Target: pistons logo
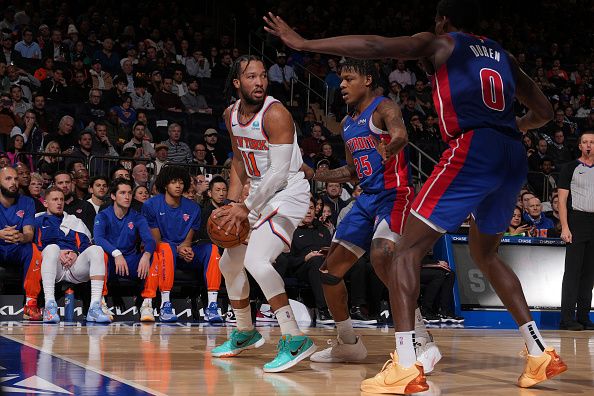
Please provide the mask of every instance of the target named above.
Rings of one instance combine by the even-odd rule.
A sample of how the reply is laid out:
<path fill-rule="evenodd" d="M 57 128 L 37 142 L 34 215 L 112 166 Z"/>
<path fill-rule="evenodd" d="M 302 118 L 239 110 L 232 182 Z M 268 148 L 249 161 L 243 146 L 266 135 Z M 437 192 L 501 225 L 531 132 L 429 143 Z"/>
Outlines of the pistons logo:
<path fill-rule="evenodd" d="M 24 210 L 20 210 L 16 212 L 16 215 L 21 218 L 25 217 L 24 216 Z"/>
<path fill-rule="evenodd" d="M 134 227 L 134 223 L 133 222 L 129 222 L 128 225 L 128 227 L 131 231 Z"/>
<path fill-rule="evenodd" d="M 186 222 L 189 220 L 190 216 L 188 214 L 184 213 L 182 217 L 185 223 Z"/>

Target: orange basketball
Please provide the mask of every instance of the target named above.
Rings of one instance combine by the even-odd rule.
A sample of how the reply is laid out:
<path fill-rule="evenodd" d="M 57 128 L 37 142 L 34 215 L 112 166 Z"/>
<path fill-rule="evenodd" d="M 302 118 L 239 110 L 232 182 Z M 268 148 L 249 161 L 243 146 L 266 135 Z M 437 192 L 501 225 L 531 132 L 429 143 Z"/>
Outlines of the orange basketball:
<path fill-rule="evenodd" d="M 217 219 L 213 218 L 212 213 L 207 222 L 207 231 L 212 242 L 218 246 L 224 248 L 231 248 L 239 245 L 246 240 L 250 230 L 249 220 L 245 219 L 242 223 L 241 230 L 238 236 L 236 234 L 236 228 L 234 224 L 227 236 L 224 229 L 218 229 Z M 231 205 L 227 205 L 223 208 L 231 208 Z"/>

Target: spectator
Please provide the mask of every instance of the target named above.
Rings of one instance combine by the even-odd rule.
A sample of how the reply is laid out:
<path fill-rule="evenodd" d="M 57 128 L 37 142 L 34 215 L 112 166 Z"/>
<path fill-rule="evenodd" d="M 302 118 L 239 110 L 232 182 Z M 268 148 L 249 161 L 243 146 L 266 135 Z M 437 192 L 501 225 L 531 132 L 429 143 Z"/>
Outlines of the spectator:
<path fill-rule="evenodd" d="M 132 107 L 137 110 L 143 109 L 144 110 L 154 110 L 154 107 L 152 95 L 147 91 L 145 81 L 140 80 L 135 84 L 134 91 L 131 95 L 132 101 Z"/>
<path fill-rule="evenodd" d="M 76 117 L 84 126 L 88 128 L 92 128 L 95 124 L 105 120 L 107 114 L 104 107 L 101 103 L 102 95 L 103 95 L 101 90 L 96 88 L 92 88 L 89 92 L 88 101 L 81 106 Z"/>
<path fill-rule="evenodd" d="M 94 207 L 96 213 L 98 213 L 100 208 L 104 203 L 107 193 L 108 187 L 108 183 L 107 179 L 103 176 L 95 176 L 89 180 L 89 188 L 90 198 L 86 200 Z"/>
<path fill-rule="evenodd" d="M 207 230 L 207 222 L 212 212 L 216 209 L 225 205 L 227 199 L 228 187 L 228 183 L 222 176 L 216 175 L 208 183 L 207 197 L 208 197 L 207 201 L 202 204 L 201 217 L 201 225 L 199 234 L 199 238 L 202 239 L 210 240 Z"/>
<path fill-rule="evenodd" d="M 92 56 L 99 61 L 103 70 L 113 75 L 120 69 L 120 58 L 118 54 L 113 51 L 114 42 L 111 38 L 107 37 L 103 41 L 101 50 L 97 50 Z"/>
<path fill-rule="evenodd" d="M 178 67 L 173 74 L 173 81 L 172 85 L 171 92 L 181 98 L 188 93 L 188 86 L 184 79 L 184 73 L 182 69 Z"/>
<path fill-rule="evenodd" d="M 554 194 L 551 199 L 551 211 L 544 214 L 555 224 L 553 228 L 548 230 L 548 237 L 560 238 L 562 229 L 561 224 L 559 212 L 559 198 L 558 194 Z"/>
<path fill-rule="evenodd" d="M 13 113 L 19 117 L 19 118 L 23 118 L 26 111 L 32 108 L 31 103 L 23 99 L 22 87 L 17 85 L 13 85 L 10 89 L 10 94 L 12 101 L 13 109 Z"/>
<path fill-rule="evenodd" d="M 64 77 L 64 72 L 61 66 L 54 66 L 53 73 L 51 78 L 47 78 L 42 82 L 41 86 L 40 91 L 46 99 L 46 103 L 54 103 L 59 104 L 68 102 L 68 90 L 66 81 Z"/>
<path fill-rule="evenodd" d="M 117 157 L 118 153 L 114 147 L 114 143 L 109 138 L 107 134 L 107 127 L 105 123 L 100 121 L 94 125 L 95 134 L 92 145 L 94 154 L 101 156 L 106 156 Z"/>
<path fill-rule="evenodd" d="M 233 60 L 230 54 L 225 54 L 221 57 L 221 61 L 215 64 L 212 68 L 212 78 L 214 79 L 225 80 L 229 74 Z"/>
<path fill-rule="evenodd" d="M 64 115 L 60 120 L 57 131 L 54 133 L 50 133 L 47 137 L 47 139 L 57 141 L 64 153 L 71 154 L 73 150 L 76 142 L 76 138 L 73 133 L 74 122 L 74 118 L 68 115 Z"/>
<path fill-rule="evenodd" d="M 546 199 L 555 188 L 557 183 L 556 178 L 552 173 L 554 168 L 553 161 L 551 158 L 545 157 L 541 160 L 540 172 L 529 172 L 528 177 L 528 181 L 532 189 L 536 196 Z"/>
<path fill-rule="evenodd" d="M 538 237 L 547 237 L 547 230 L 554 227 L 553 222 L 545 216 L 542 215 L 542 206 L 541 202 L 539 198 L 535 197 L 529 200 L 527 212 L 524 216 L 526 223 L 532 227 L 530 235 Z"/>
<path fill-rule="evenodd" d="M 132 60 L 125 58 L 120 61 L 122 72 L 117 74 L 116 78 L 121 80 L 125 82 L 126 86 L 126 92 L 131 95 L 135 90 L 135 81 L 133 71 L 133 65 Z"/>
<path fill-rule="evenodd" d="M 516 206 L 515 208 L 507 230 L 504 234 L 506 236 L 527 236 L 530 230 L 531 226 L 525 222 L 522 215 L 523 211 L 520 207 Z"/>
<path fill-rule="evenodd" d="M 144 186 L 138 186 L 134 187 L 133 194 L 133 199 L 143 204 L 150 198 L 150 194 L 148 188 Z"/>
<path fill-rule="evenodd" d="M 270 94 L 285 104 L 289 99 L 291 90 L 291 80 L 298 80 L 297 76 L 292 66 L 287 65 L 287 60 L 285 52 L 277 52 L 276 63 L 271 66 L 268 71 L 269 88 Z"/>
<path fill-rule="evenodd" d="M 51 78 L 53 74 L 54 62 L 51 57 L 46 57 L 42 59 L 41 66 L 35 71 L 33 75 L 39 82 L 43 82 L 46 78 Z"/>
<path fill-rule="evenodd" d="M 90 182 L 89 173 L 86 168 L 82 168 L 75 171 L 73 173 L 74 195 L 75 193 L 76 198 L 83 200 L 88 200 L 90 197 L 90 190 L 89 192 Z"/>
<path fill-rule="evenodd" d="M 528 157 L 529 170 L 534 172 L 538 172 L 541 168 L 542 161 L 545 157 L 550 159 L 549 152 L 549 147 L 546 139 L 542 138 L 538 140 L 537 149 L 533 154 Z"/>
<path fill-rule="evenodd" d="M 36 113 L 32 109 L 28 109 L 24 114 L 22 118 L 22 123 L 20 126 L 24 136 L 26 145 L 26 151 L 33 152 L 39 152 L 43 151 L 44 137 L 42 132 L 38 126 L 36 122 Z"/>
<path fill-rule="evenodd" d="M 572 161 L 574 157 L 571 149 L 565 145 L 565 136 L 562 130 L 558 130 L 554 132 L 552 145 L 550 147 L 550 154 L 554 162 L 556 169 L 560 169 L 560 166 L 568 162 Z"/>
<path fill-rule="evenodd" d="M 311 129 L 311 135 L 303 139 L 301 143 L 302 149 L 303 147 L 304 155 L 312 159 L 321 152 L 322 146 L 326 139 L 323 133 L 322 125 L 316 122 Z"/>
<path fill-rule="evenodd" d="M 66 171 L 58 171 L 54 176 L 54 185 L 60 189 L 65 194 L 64 208 L 64 212 L 75 216 L 82 220 L 89 230 L 93 230 L 94 218 L 96 213 L 94 207 L 89 203 L 76 197 L 72 192 L 72 177 L 70 173 Z"/>
<path fill-rule="evenodd" d="M 181 97 L 181 100 L 186 109 L 187 112 L 191 114 L 196 113 L 203 113 L 212 114 L 212 109 L 208 105 L 204 96 L 199 93 L 199 80 L 195 77 L 191 77 L 188 79 L 187 92 L 185 95 Z"/>
<path fill-rule="evenodd" d="M 62 43 L 62 34 L 60 30 L 54 27 L 51 34 L 51 41 L 45 44 L 42 50 L 43 57 L 51 58 L 55 62 L 66 63 L 68 59 L 70 59 L 68 47 Z"/>
<path fill-rule="evenodd" d="M 40 49 L 39 44 L 33 41 L 33 32 L 30 28 L 25 28 L 22 32 L 22 40 L 15 44 L 15 51 L 19 52 L 22 58 L 31 59 L 41 59 L 41 47 Z"/>
<path fill-rule="evenodd" d="M 57 156 L 51 156 L 45 155 L 37 162 L 37 169 L 39 169 L 40 173 L 46 173 L 53 176 L 54 173 L 61 167 L 62 159 Z M 58 142 L 53 140 L 49 140 L 44 149 L 43 152 L 49 154 L 60 154 L 61 150 L 60 146 Z"/>
<path fill-rule="evenodd" d="M 0 33 L 0 37 L 2 37 L 2 51 L 0 54 L 0 60 L 3 60 L 5 64 L 10 65 L 14 64 L 19 66 L 21 57 L 20 53 L 13 48 L 13 40 L 10 34 Z"/>
<path fill-rule="evenodd" d="M 32 172 L 34 168 L 32 159 L 30 154 L 26 155 L 22 154 L 24 150 L 25 142 L 25 137 L 24 135 L 18 126 L 14 126 L 10 134 L 10 138 L 7 145 L 6 151 L 11 161 L 11 165 L 16 165 L 17 162 L 22 162 L 26 164 Z"/>
<path fill-rule="evenodd" d="M 207 166 L 213 164 L 208 164 L 206 160 L 206 147 L 203 143 L 199 143 L 194 146 L 193 157 L 191 163 L 194 167 L 191 171 L 192 173 L 203 174 L 207 174 Z"/>
<path fill-rule="evenodd" d="M 112 77 L 110 73 L 102 69 L 102 67 L 100 59 L 94 59 L 91 65 L 89 72 L 92 82 L 92 86 L 94 89 L 98 89 L 102 91 L 107 91 L 113 88 L 113 81 Z"/>
<path fill-rule="evenodd" d="M 113 79 L 113 88 L 103 94 L 103 102 L 105 106 L 109 108 L 120 105 L 122 100 L 127 94 L 127 81 L 123 78 L 120 77 Z"/>
<path fill-rule="evenodd" d="M 30 184 L 31 180 L 31 172 L 30 167 L 22 162 L 15 162 L 15 168 L 17 172 L 18 184 L 20 193 L 24 194 L 28 193 L 28 188 Z"/>
<path fill-rule="evenodd" d="M 149 175 L 146 165 L 142 164 L 138 164 L 133 167 L 132 172 L 132 180 L 134 184 L 134 186 L 141 186 L 148 187 Z"/>
<path fill-rule="evenodd" d="M 69 102 L 77 105 L 86 102 L 88 99 L 91 86 L 84 71 L 73 71 L 73 78 L 69 85 L 68 90 L 68 96 Z"/>
<path fill-rule="evenodd" d="M 120 99 L 120 102 L 118 106 L 115 106 L 110 110 L 115 111 L 119 120 L 119 124 L 124 127 L 130 128 L 136 121 L 136 112 L 132 105 L 132 100 L 128 94 L 124 94 Z"/>
<path fill-rule="evenodd" d="M 389 89 L 388 98 L 389 98 L 395 103 L 399 105 L 401 105 L 400 97 L 400 93 L 402 90 L 402 86 L 396 81 L 391 81 L 389 84 Z"/>
<path fill-rule="evenodd" d="M 319 153 L 315 157 L 314 161 L 317 165 L 321 160 L 327 160 L 329 164 L 329 169 L 335 169 L 340 167 L 340 161 L 334 156 L 333 152 L 333 148 L 331 144 L 327 142 L 321 143 L 321 149 Z"/>
<path fill-rule="evenodd" d="M 413 86 L 416 81 L 416 77 L 406 66 L 404 60 L 396 60 L 396 68 L 389 74 L 388 78 L 390 83 L 394 82 L 394 81 L 400 84 L 400 86 L 406 89 L 409 86 Z"/>
<path fill-rule="evenodd" d="M 7 75 L 10 85 L 17 85 L 21 86 L 23 93 L 23 97 L 32 102 L 32 92 L 40 88 L 41 84 L 35 77 L 24 70 L 12 65 L 8 65 L 6 71 L 7 69 Z"/>
<path fill-rule="evenodd" d="M 202 78 L 211 78 L 211 67 L 209 61 L 203 55 L 202 51 L 198 50 L 194 50 L 192 54 L 192 58 L 188 59 L 186 66 L 188 74 L 195 77 Z"/>
<path fill-rule="evenodd" d="M 188 145 L 184 142 L 180 142 L 181 134 L 181 126 L 176 123 L 171 123 L 168 127 L 168 131 L 169 139 L 163 142 L 168 148 L 168 154 L 167 161 L 173 163 L 190 163 L 192 158 L 192 153 Z"/>
<path fill-rule="evenodd" d="M 151 143 L 145 137 L 146 125 L 138 120 L 132 127 L 132 139 L 127 143 L 123 147 L 124 150 L 131 147 L 135 149 L 134 158 L 140 158 L 151 159 L 155 157 L 155 151 Z"/>
<path fill-rule="evenodd" d="M 43 204 L 44 200 L 42 194 L 44 191 L 43 184 L 43 180 L 42 176 L 38 173 L 31 173 L 30 178 L 31 176 L 31 181 L 28 187 L 28 194 L 24 194 L 33 198 L 35 205 L 35 212 L 37 213 L 46 211 Z"/>
<path fill-rule="evenodd" d="M 182 102 L 180 97 L 172 92 L 173 79 L 170 77 L 164 77 L 161 90 L 153 95 L 154 104 L 156 109 L 161 111 L 182 112 L 186 109 Z"/>
<path fill-rule="evenodd" d="M 206 146 L 207 151 L 207 155 L 206 159 L 208 163 L 217 166 L 223 166 L 228 158 L 227 153 L 221 146 L 218 142 L 218 132 L 212 128 L 208 128 L 204 134 L 204 138 Z"/>
<path fill-rule="evenodd" d="M 167 162 L 169 146 L 165 143 L 160 143 L 155 145 L 155 167 L 154 172 L 155 178 L 159 174 L 164 164 Z"/>

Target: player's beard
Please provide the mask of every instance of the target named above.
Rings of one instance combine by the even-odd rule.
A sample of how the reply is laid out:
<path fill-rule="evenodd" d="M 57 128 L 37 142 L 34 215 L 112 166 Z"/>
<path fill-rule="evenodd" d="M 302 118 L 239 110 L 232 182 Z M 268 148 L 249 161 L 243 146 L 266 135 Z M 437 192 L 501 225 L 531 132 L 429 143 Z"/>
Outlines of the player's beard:
<path fill-rule="evenodd" d="M 0 191 L 4 197 L 11 198 L 17 198 L 19 194 L 19 192 L 17 188 L 14 192 L 2 186 L 0 186 Z"/>
<path fill-rule="evenodd" d="M 243 90 L 243 88 L 240 88 L 240 91 L 242 99 L 247 105 L 254 106 L 262 105 L 267 95 L 263 95 L 261 99 L 253 99 L 250 95 L 250 93 Z"/>

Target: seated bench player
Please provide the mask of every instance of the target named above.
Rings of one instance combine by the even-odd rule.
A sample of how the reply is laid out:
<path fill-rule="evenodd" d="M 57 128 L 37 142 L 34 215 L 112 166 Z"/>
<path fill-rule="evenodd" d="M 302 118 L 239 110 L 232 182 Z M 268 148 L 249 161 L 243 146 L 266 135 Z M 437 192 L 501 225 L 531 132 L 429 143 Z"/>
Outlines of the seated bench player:
<path fill-rule="evenodd" d="M 42 320 L 42 314 L 37 304 L 37 298 L 41 288 L 41 275 L 39 270 L 41 263 L 41 254 L 33 242 L 34 228 L 35 205 L 32 198 L 19 194 L 19 188 L 17 171 L 13 168 L 5 167 L 0 170 L 0 264 L 5 267 L 13 265 L 22 266 L 24 275 L 24 287 L 26 295 L 26 304 L 24 308 L 23 319 L 28 320 Z"/>
<path fill-rule="evenodd" d="M 59 323 L 60 320 L 55 299 L 55 283 L 65 281 L 76 284 L 91 281 L 91 304 L 86 318 L 87 322 L 111 323 L 110 317 L 103 312 L 101 305 L 102 292 L 104 287 L 105 269 L 103 250 L 100 246 L 91 245 L 90 238 L 90 232 L 81 219 L 64 212 L 64 203 L 65 197 L 63 191 L 57 187 L 52 187 L 46 192 L 44 205 L 48 212 L 38 214 L 35 219 L 36 234 L 35 239 L 42 253 L 41 276 L 46 301 L 43 317 L 44 323 Z"/>
<path fill-rule="evenodd" d="M 146 220 L 141 214 L 131 208 L 133 185 L 131 181 L 123 178 L 118 178 L 111 184 L 110 195 L 113 204 L 97 214 L 94 226 L 94 233 L 95 241 L 104 251 L 108 270 L 109 278 L 117 276 L 143 281 L 144 287 L 141 296 L 145 299 L 140 312 L 140 321 L 145 322 L 154 322 L 152 299 L 155 298 L 158 285 L 157 258 L 153 256 L 155 249 L 155 241 L 151 233 Z M 137 240 L 142 241 L 143 252 L 137 250 Z"/>
<path fill-rule="evenodd" d="M 176 266 L 185 270 L 193 270 L 202 269 L 209 295 L 209 304 L 204 311 L 206 319 L 210 322 L 223 322 L 222 318 L 218 312 L 216 297 L 212 297 L 214 291 L 218 291 L 221 280 L 221 273 L 218 266 L 220 257 L 217 247 L 210 243 L 196 245 L 192 246 L 194 233 L 199 231 L 201 220 L 201 210 L 198 204 L 182 196 L 190 187 L 190 177 L 188 171 L 178 166 L 167 166 L 161 170 L 155 182 L 156 189 L 160 193 L 143 203 L 142 212 L 147 221 L 157 245 L 157 250 L 159 277 L 159 288 L 161 292 L 162 301 L 160 313 L 160 322 L 176 322 L 177 318 L 170 302 L 170 293 L 174 280 L 174 274 Z"/>

